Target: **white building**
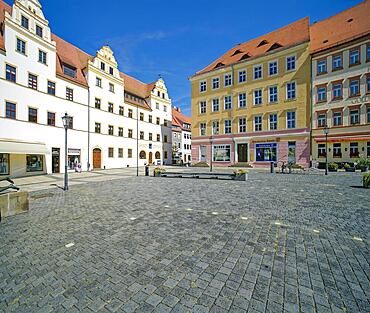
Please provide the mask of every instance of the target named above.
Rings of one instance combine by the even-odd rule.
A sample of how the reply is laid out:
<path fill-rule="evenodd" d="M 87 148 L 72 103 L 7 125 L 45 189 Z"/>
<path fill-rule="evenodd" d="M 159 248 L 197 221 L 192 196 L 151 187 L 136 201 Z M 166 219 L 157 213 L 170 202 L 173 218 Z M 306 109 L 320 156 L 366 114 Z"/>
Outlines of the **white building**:
<path fill-rule="evenodd" d="M 187 163 L 191 163 L 191 119 L 183 114 L 178 106 L 172 109 L 172 139 L 173 163 L 178 163 L 182 164 Z"/>
<path fill-rule="evenodd" d="M 107 46 L 102 47 L 93 57 L 51 33 L 38 0 L 15 0 L 12 8 L 0 0 L 0 22 L 3 26 L 0 37 L 0 175 L 21 176 L 63 172 L 65 163 L 64 150 L 64 130 L 61 117 L 67 112 L 73 119 L 68 132 L 68 166 L 72 171 L 77 164 L 81 164 L 83 170 L 102 168 L 118 168 L 136 166 L 139 154 L 139 165 L 150 164 L 171 164 L 171 102 L 163 78 L 151 84 L 143 83 L 119 71 L 112 50 Z"/>

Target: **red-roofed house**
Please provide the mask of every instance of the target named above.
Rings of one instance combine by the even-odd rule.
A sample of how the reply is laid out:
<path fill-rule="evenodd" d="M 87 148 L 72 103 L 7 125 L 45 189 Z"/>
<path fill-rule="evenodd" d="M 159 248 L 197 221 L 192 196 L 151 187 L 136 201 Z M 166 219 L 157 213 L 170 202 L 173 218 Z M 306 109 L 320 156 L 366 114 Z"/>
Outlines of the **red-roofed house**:
<path fill-rule="evenodd" d="M 173 154 L 172 159 L 174 164 L 186 164 L 191 163 L 191 119 L 183 114 L 179 107 L 172 107 L 172 144 Z"/>

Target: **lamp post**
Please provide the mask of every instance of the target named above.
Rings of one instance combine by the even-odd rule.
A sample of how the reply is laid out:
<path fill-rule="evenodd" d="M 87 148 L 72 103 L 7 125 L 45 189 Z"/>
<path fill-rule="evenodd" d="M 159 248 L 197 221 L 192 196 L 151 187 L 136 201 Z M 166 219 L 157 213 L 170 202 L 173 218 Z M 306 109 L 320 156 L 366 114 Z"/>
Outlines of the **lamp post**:
<path fill-rule="evenodd" d="M 62 118 L 63 124 L 65 131 L 65 164 L 64 183 L 64 191 L 66 191 L 69 189 L 68 186 L 68 159 L 67 136 L 67 132 L 70 122 L 71 118 L 66 112 L 65 114 Z"/>
<path fill-rule="evenodd" d="M 136 175 L 139 176 L 139 115 L 138 105 L 136 105 L 136 138 L 136 143 L 137 155 L 136 153 L 137 164 Z"/>
<path fill-rule="evenodd" d="M 210 137 L 211 149 L 211 153 L 210 168 L 210 172 L 214 171 L 213 170 L 213 136 Z"/>
<path fill-rule="evenodd" d="M 328 175 L 328 137 L 329 129 L 326 124 L 323 130 L 324 130 L 325 138 L 325 150 L 326 154 L 325 169 L 325 175 Z"/>

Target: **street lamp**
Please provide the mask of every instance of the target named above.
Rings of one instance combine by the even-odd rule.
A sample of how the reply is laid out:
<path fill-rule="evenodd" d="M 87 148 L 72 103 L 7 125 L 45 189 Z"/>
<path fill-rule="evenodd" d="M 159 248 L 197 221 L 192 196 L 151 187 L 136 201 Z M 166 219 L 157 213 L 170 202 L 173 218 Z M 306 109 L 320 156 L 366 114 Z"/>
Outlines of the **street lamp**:
<path fill-rule="evenodd" d="M 326 154 L 325 169 L 325 175 L 328 175 L 328 137 L 329 129 L 326 124 L 323 130 L 325 135 L 325 150 Z"/>
<path fill-rule="evenodd" d="M 68 153 L 67 142 L 67 131 L 70 124 L 71 118 L 66 112 L 65 114 L 62 118 L 63 124 L 65 131 L 65 165 L 64 184 L 64 191 L 66 191 L 69 189 L 68 186 L 68 158 L 67 151 Z"/>

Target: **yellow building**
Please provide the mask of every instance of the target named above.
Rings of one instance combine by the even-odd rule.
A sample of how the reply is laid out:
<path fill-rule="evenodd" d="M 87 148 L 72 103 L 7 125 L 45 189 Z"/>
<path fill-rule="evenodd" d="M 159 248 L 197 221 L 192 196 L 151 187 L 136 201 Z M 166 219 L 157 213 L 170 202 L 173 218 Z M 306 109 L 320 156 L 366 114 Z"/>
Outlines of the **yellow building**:
<path fill-rule="evenodd" d="M 329 162 L 334 162 L 342 166 L 346 163 L 354 164 L 360 156 L 370 156 L 370 20 L 369 16 L 370 10 L 370 1 L 365 1 L 358 5 L 329 18 L 312 25 L 311 30 L 312 78 L 313 117 L 312 122 L 312 160 L 324 169 L 327 156 Z M 324 132 L 324 128 L 328 129 L 328 143 Z"/>
<path fill-rule="evenodd" d="M 310 156 L 310 69 L 309 34 L 309 18 L 304 18 L 280 29 L 234 47 L 214 62 L 190 78 L 192 86 L 192 163 L 205 162 L 210 163 L 212 158 L 214 165 L 221 166 L 247 162 L 256 166 L 269 166 L 271 161 L 280 164 L 288 162 L 296 163 L 306 167 L 309 166 Z"/>

